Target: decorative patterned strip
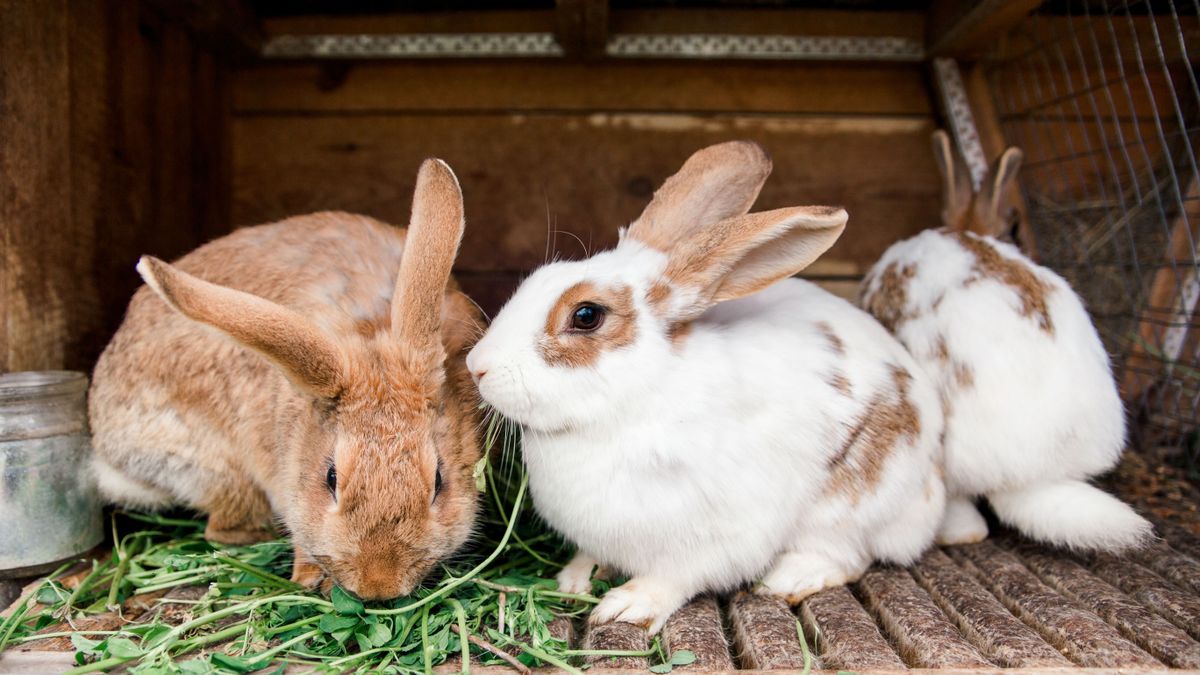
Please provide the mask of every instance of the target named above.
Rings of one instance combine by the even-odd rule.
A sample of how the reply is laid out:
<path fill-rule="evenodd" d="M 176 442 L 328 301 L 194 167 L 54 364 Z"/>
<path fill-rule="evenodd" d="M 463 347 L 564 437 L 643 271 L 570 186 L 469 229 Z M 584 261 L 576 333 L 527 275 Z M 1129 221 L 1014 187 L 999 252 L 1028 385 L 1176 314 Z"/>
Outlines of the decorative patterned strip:
<path fill-rule="evenodd" d="M 611 37 L 606 48 L 607 56 L 627 58 L 676 58 L 709 59 L 720 58 L 745 59 L 889 61 L 915 62 L 924 59 L 923 46 L 915 40 L 901 37 L 873 37 L 774 35 L 694 34 L 618 34 Z"/>
<path fill-rule="evenodd" d="M 461 34 L 354 34 L 280 35 L 269 40 L 262 48 L 263 56 L 270 58 L 318 58 L 327 59 L 523 57 L 554 57 L 563 55 L 563 51 L 551 33 L 465 33 Z"/>
<path fill-rule="evenodd" d="M 932 60 L 945 115 L 950 124 L 955 143 L 965 160 L 970 173 L 974 189 L 978 191 L 989 168 L 987 158 L 983 150 L 964 85 L 957 64 L 953 59 L 943 57 Z"/>

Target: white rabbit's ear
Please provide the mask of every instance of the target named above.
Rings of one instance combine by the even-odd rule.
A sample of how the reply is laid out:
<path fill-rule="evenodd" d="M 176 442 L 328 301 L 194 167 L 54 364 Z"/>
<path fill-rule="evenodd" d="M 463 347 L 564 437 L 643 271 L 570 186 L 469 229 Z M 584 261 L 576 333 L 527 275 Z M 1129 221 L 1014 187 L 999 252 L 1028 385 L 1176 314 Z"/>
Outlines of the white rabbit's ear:
<path fill-rule="evenodd" d="M 943 130 L 936 130 L 932 136 L 933 153 L 942 178 L 942 188 L 943 204 L 942 219 L 943 225 L 953 230 L 960 231 L 966 228 L 968 221 L 967 216 L 972 204 L 973 190 L 968 168 L 955 150 L 949 135 Z"/>
<path fill-rule="evenodd" d="M 844 209 L 824 206 L 804 206 L 779 209 L 728 218 L 692 234 L 671 251 L 664 277 L 670 292 L 652 291 L 668 319 L 675 322 L 692 320 L 713 304 L 751 294 L 804 269 L 835 243 L 844 229 L 848 216 Z"/>
<path fill-rule="evenodd" d="M 667 179 L 655 193 L 651 202 L 624 235 L 662 251 L 669 251 L 692 231 L 730 217 L 745 214 L 753 204 L 772 169 L 771 160 L 758 144 L 747 141 L 731 141 L 707 147 L 694 153 L 674 175 Z"/>
<path fill-rule="evenodd" d="M 170 307 L 191 319 L 217 329 L 242 345 L 261 354 L 278 366 L 297 387 L 316 396 L 327 398 L 336 397 L 343 387 L 343 356 L 333 340 L 306 318 L 288 308 L 255 295 L 201 280 L 151 256 L 143 256 L 136 267 L 149 287 L 159 295 Z"/>
<path fill-rule="evenodd" d="M 460 187 L 452 170 L 442 160 L 428 159 L 422 164 L 418 174 L 413 200 L 412 212 L 392 306 L 391 325 L 393 333 L 408 344 L 423 351 L 439 349 L 444 297 L 451 271 L 465 227 L 463 203 Z"/>
<path fill-rule="evenodd" d="M 1009 147 L 995 162 L 975 202 L 975 224 L 973 228 L 978 234 L 1000 238 L 1008 235 L 1011 227 L 1011 204 L 1006 198 L 1009 188 L 1014 182 L 1023 159 L 1022 151 L 1014 147 Z"/>

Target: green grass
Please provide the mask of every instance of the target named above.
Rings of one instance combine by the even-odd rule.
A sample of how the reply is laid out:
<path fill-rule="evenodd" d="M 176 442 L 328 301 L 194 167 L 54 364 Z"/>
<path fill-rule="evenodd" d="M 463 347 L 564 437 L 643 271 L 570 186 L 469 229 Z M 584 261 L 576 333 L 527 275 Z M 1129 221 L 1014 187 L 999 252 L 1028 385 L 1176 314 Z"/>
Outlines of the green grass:
<path fill-rule="evenodd" d="M 550 634 L 549 625 L 559 615 L 573 620 L 586 613 L 597 598 L 559 592 L 552 578 L 571 553 L 558 538 L 540 526 L 527 500 L 527 480 L 513 454 L 514 438 L 506 434 L 500 471 L 484 460 L 475 469 L 485 506 L 473 552 L 443 565 L 440 572 L 407 598 L 367 605 L 336 588 L 328 598 L 295 585 L 289 579 L 293 552 L 286 540 L 243 546 L 224 546 L 203 540 L 203 521 L 134 513 L 116 513 L 112 520 L 114 550 L 109 560 L 91 560 L 92 571 L 72 590 L 49 577 L 0 624 L 0 649 L 55 636 L 69 636 L 76 649 L 74 673 L 98 672 L 124 666 L 137 673 L 208 673 L 281 672 L 287 664 L 302 663 L 330 672 L 368 669 L 393 673 L 426 672 L 453 656 L 470 656 L 487 665 L 507 663 L 487 648 L 518 653 L 516 659 L 528 667 L 550 665 L 579 672 L 581 654 Z M 174 626 L 155 619 L 108 632 L 67 631 L 36 635 L 41 629 L 112 610 L 136 595 L 197 584 L 209 590 L 190 607 L 190 620 Z M 657 642 L 644 653 L 662 672 L 690 660 L 688 652 L 665 655 Z M 500 424 L 489 424 L 484 447 L 492 448 L 501 435 Z"/>

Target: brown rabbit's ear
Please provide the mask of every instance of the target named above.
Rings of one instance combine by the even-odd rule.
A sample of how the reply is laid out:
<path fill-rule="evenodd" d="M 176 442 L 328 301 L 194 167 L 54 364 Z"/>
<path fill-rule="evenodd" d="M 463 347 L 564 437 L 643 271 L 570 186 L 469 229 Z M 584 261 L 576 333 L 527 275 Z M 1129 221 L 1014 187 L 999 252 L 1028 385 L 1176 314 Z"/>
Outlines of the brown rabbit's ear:
<path fill-rule="evenodd" d="M 145 281 L 170 307 L 191 319 L 217 329 L 241 344 L 263 355 L 279 367 L 296 386 L 319 397 L 334 399 L 342 390 L 343 356 L 335 343 L 314 324 L 294 311 L 255 295 L 203 281 L 151 256 L 142 256 L 136 268 Z"/>
<path fill-rule="evenodd" d="M 753 204 L 772 169 L 772 161 L 758 144 L 747 141 L 731 141 L 707 147 L 694 153 L 676 174 L 667 179 L 655 193 L 651 202 L 628 230 L 627 236 L 662 251 L 668 251 L 691 231 L 730 217 L 745 214 Z"/>
<path fill-rule="evenodd" d="M 433 350 L 439 347 L 444 295 L 464 229 L 463 201 L 459 184 L 452 170 L 442 160 L 428 159 L 421 164 L 416 183 L 411 216 L 392 306 L 391 325 L 393 333 L 420 350 Z"/>
<path fill-rule="evenodd" d="M 1010 187 L 1014 182 L 1023 159 L 1023 152 L 1015 147 L 1010 147 L 997 159 L 975 202 L 975 216 L 977 233 L 999 238 L 1006 236 L 1011 225 L 1011 205 L 1006 198 Z"/>
<path fill-rule="evenodd" d="M 963 230 L 967 224 L 967 215 L 972 203 L 973 190 L 968 168 L 955 150 L 949 135 L 943 130 L 936 130 L 932 136 L 932 143 L 935 159 L 942 177 L 942 186 L 943 204 L 942 219 L 943 225 L 953 230 Z"/>
<path fill-rule="evenodd" d="M 671 252 L 664 276 L 671 290 L 665 312 L 671 321 L 691 321 L 713 304 L 751 294 L 804 269 L 835 243 L 844 229 L 848 217 L 845 209 L 823 206 L 807 206 L 786 208 L 728 218 L 694 233 Z"/>

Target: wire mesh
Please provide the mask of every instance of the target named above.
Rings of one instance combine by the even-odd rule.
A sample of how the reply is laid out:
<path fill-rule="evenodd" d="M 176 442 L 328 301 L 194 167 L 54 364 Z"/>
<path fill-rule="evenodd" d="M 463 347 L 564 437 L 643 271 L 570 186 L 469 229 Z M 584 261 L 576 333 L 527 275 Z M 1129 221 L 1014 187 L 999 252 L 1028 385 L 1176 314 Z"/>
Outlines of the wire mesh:
<path fill-rule="evenodd" d="M 1052 0 L 998 41 L 984 61 L 1004 138 L 1026 152 L 1021 181 L 1040 261 L 1063 274 L 1083 297 L 1109 350 L 1127 407 L 1133 446 L 1162 460 L 1186 464 L 1194 473 L 1200 464 L 1200 306 L 1200 267 L 1200 175 L 1196 156 L 1200 130 L 1200 92 L 1194 67 L 1200 54 L 1200 0 Z"/>

